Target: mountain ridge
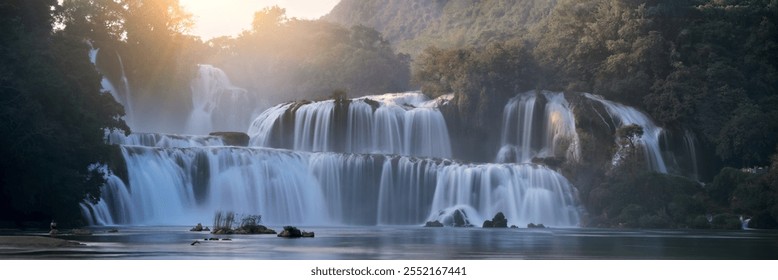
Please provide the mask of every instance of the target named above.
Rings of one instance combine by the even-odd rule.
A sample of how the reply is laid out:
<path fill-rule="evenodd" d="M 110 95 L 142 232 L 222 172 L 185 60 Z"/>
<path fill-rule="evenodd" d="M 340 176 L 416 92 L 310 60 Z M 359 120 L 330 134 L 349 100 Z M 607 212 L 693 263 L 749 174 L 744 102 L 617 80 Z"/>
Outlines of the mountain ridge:
<path fill-rule="evenodd" d="M 416 0 L 410 1 L 390 0 L 386 1 L 374 0 L 343 0 L 321 19 L 346 26 L 361 25 L 374 28 L 383 34 L 386 40 L 392 43 L 397 50 L 416 56 L 427 47 L 454 48 L 472 46 L 483 46 L 495 41 L 503 41 L 518 37 L 546 19 L 558 1 L 554 0 L 519 0 L 515 1 L 499 0 L 480 1 L 466 0 Z"/>

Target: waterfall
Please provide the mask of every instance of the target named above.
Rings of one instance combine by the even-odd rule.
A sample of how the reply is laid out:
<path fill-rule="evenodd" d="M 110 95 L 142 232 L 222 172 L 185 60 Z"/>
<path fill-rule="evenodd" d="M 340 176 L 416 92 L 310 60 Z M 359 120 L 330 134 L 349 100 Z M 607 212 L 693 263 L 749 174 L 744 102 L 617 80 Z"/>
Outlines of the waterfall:
<path fill-rule="evenodd" d="M 89 56 L 89 60 L 102 75 L 101 83 L 102 89 L 108 91 L 117 103 L 121 104 L 125 110 L 125 114 L 124 119 L 128 126 L 132 127 L 134 124 L 134 112 L 132 102 L 130 86 L 125 71 L 122 59 L 118 52 L 114 52 L 116 57 L 119 68 L 119 87 L 117 88 L 114 82 L 109 79 L 107 75 L 103 71 L 97 60 L 100 49 L 94 47 L 91 41 L 87 41 L 87 43 L 90 47 Z"/>
<path fill-rule="evenodd" d="M 128 181 L 126 185 L 112 176 L 103 193 L 103 198 L 97 205 L 83 204 L 84 216 L 95 224 L 170 225 L 187 225 L 210 220 L 215 211 L 234 211 L 238 213 L 263 215 L 263 221 L 270 224 L 341 225 L 419 225 L 451 206 L 464 205 L 474 209 L 474 223 L 481 223 L 478 217 L 487 217 L 501 211 L 512 221 L 519 223 L 532 222 L 558 226 L 577 226 L 579 222 L 575 190 L 561 175 L 547 168 L 531 165 L 503 164 L 464 164 L 446 160 L 417 158 L 404 156 L 315 153 L 263 148 L 196 146 L 185 148 L 159 148 L 159 141 L 146 141 L 150 146 L 120 146 L 127 168 Z"/>
<path fill-rule="evenodd" d="M 578 160 L 580 156 L 579 139 L 575 125 L 575 118 L 570 105 L 562 93 L 544 91 L 539 93 L 532 91 L 518 95 L 510 100 L 503 112 L 503 127 L 501 135 L 502 146 L 497 157 L 497 162 L 506 162 L 529 163 L 535 157 L 551 157 L 560 156 L 572 160 Z"/>
<path fill-rule="evenodd" d="M 224 71 L 211 65 L 199 64 L 197 75 L 191 82 L 192 101 L 193 107 L 187 122 L 187 133 L 198 134 L 205 134 L 215 131 L 244 131 L 248 125 L 256 106 L 246 90 L 232 85 Z"/>
<path fill-rule="evenodd" d="M 580 220 L 579 214 L 580 210 L 577 206 L 575 188 L 561 175 L 545 167 L 525 164 L 521 165 L 485 164 L 483 165 L 453 165 L 442 168 L 439 174 L 430 219 L 442 216 L 452 208 L 458 208 L 462 205 L 470 207 L 476 211 L 469 210 L 465 211 L 478 225 L 498 212 L 503 212 L 510 223 L 525 225 L 529 223 L 542 223 L 559 227 L 577 226 Z"/>
<path fill-rule="evenodd" d="M 684 130 L 684 141 L 685 149 L 688 153 L 688 155 L 691 161 L 691 178 L 697 181 L 701 180 L 700 179 L 698 162 L 697 149 L 696 145 L 697 141 L 696 137 L 690 130 Z"/>
<path fill-rule="evenodd" d="M 576 188 L 562 175 L 547 167 L 530 163 L 537 157 L 562 157 L 568 161 L 583 162 L 576 119 L 587 107 L 579 104 L 594 104 L 601 109 L 590 120 L 605 122 L 614 134 L 617 127 L 636 123 L 645 129 L 640 141 L 651 170 L 668 173 L 660 144 L 661 129 L 645 114 L 636 109 L 589 94 L 568 94 L 546 91 L 520 93 L 504 107 L 500 150 L 496 163 L 465 163 L 451 160 L 451 148 L 446 122 L 439 108 L 451 99 L 450 95 L 432 100 L 417 92 L 377 95 L 351 99 L 289 102 L 266 109 L 249 124 L 250 147 L 227 146 L 219 136 L 177 135 L 150 133 L 125 135 L 120 132 L 107 132 L 106 142 L 120 146 L 126 169 L 125 179 L 105 171 L 106 183 L 99 203 L 83 202 L 81 208 L 85 219 L 92 224 L 161 225 L 190 225 L 210 221 L 215 211 L 232 211 L 246 215 L 260 214 L 266 224 L 335 225 L 419 225 L 435 219 L 449 226 L 462 219 L 469 225 L 479 226 L 500 211 L 512 224 L 540 223 L 556 227 L 579 226 L 582 218 Z M 251 113 L 236 106 L 247 96 L 245 91 L 231 87 L 223 71 L 201 64 L 201 74 L 193 83 L 193 101 L 198 106 L 189 122 L 203 132 L 223 126 L 221 114 L 232 111 L 249 121 Z M 692 132 L 686 131 L 678 142 L 691 157 L 691 167 L 697 172 L 696 141 Z M 619 156 L 617 152 L 612 163 L 618 164 Z"/>
<path fill-rule="evenodd" d="M 253 121 L 248 132 L 253 146 L 284 148 L 302 151 L 321 152 L 392 154 L 413 156 L 447 158 L 451 158 L 451 146 L 445 120 L 437 107 L 445 98 L 437 100 L 430 100 L 420 93 L 407 93 L 370 96 L 349 100 L 329 100 L 317 102 L 303 102 L 284 104 L 268 109 Z"/>
<path fill-rule="evenodd" d="M 312 102 L 306 101 L 280 104 L 264 111 L 255 118 L 249 127 L 250 147 L 225 146 L 225 141 L 216 136 L 176 135 L 150 133 L 125 135 L 120 132 L 107 133 L 106 141 L 120 147 L 126 168 L 126 178 L 121 179 L 110 173 L 100 201 L 95 204 L 84 202 L 81 206 L 85 219 L 93 224 L 162 225 L 188 225 L 210 221 L 216 211 L 230 211 L 247 215 L 260 214 L 266 224 L 337 225 L 419 225 L 431 220 L 440 220 L 449 224 L 455 214 L 465 216 L 469 223 L 477 226 L 498 212 L 503 212 L 511 224 L 541 223 L 559 227 L 571 227 L 580 225 L 580 212 L 576 190 L 562 175 L 546 167 L 526 163 L 533 156 L 563 156 L 577 160 L 579 152 L 575 123 L 570 105 L 561 93 L 526 94 L 514 99 L 505 114 L 504 145 L 523 150 L 525 142 L 530 149 L 522 152 L 522 160 L 479 164 L 451 161 L 451 146 L 445 119 L 439 108 L 451 100 L 451 94 L 432 100 L 417 92 L 411 92 Z M 247 96 L 245 91 L 232 87 L 222 71 L 207 65 L 200 65 L 200 74 L 192 83 L 194 110 L 190 119 L 190 130 L 204 132 L 223 126 L 219 111 L 229 109 L 235 117 L 248 118 L 249 112 L 236 106 Z M 512 117 L 522 115 L 521 124 L 510 123 Z"/>
<path fill-rule="evenodd" d="M 656 125 L 647 115 L 632 107 L 607 100 L 599 96 L 586 93 L 584 96 L 589 99 L 599 102 L 606 108 L 611 118 L 615 121 L 618 126 L 624 126 L 634 124 L 641 126 L 644 132 L 640 140 L 646 159 L 648 165 L 651 170 L 662 173 L 668 173 L 668 169 L 665 162 L 660 145 L 660 141 L 662 133 L 662 128 Z M 613 161 L 614 165 L 617 165 L 621 159 L 620 153 L 615 153 Z"/>

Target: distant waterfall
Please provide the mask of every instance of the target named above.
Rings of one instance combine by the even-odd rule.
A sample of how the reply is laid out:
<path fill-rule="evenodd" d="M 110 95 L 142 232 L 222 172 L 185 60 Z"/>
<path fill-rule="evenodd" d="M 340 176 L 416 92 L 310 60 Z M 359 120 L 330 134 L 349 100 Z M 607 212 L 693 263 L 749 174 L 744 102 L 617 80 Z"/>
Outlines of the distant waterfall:
<path fill-rule="evenodd" d="M 403 93 L 371 96 L 350 100 L 331 100 L 316 102 L 282 104 L 265 111 L 252 123 L 248 133 L 252 138 L 251 143 L 255 146 L 285 148 L 303 151 L 386 154 L 392 154 L 427 157 L 450 158 L 452 153 L 448 131 L 443 116 L 436 107 L 445 100 L 429 100 L 421 93 Z"/>
<path fill-rule="evenodd" d="M 547 168 L 531 165 L 499 164 L 462 164 L 447 160 L 435 160 L 396 156 L 300 152 L 263 148 L 216 147 L 159 148 L 159 140 L 143 142 L 153 146 L 121 146 L 130 179 L 126 185 L 112 177 L 103 193 L 103 200 L 96 205 L 83 204 L 85 217 L 96 224 L 185 225 L 208 221 L 216 210 L 263 215 L 263 221 L 272 224 L 291 223 L 321 225 L 341 224 L 346 225 L 406 225 L 421 224 L 445 209 L 459 205 L 470 205 L 476 212 L 473 217 L 489 217 L 500 211 L 517 224 L 532 222 L 558 226 L 577 226 L 579 221 L 575 190 L 562 176 Z M 200 140 L 189 140 L 170 144 L 196 143 Z"/>
<path fill-rule="evenodd" d="M 688 130 L 684 130 L 684 138 L 685 150 L 688 152 L 691 163 L 691 178 L 695 180 L 700 180 L 700 171 L 698 162 L 697 147 L 697 139 L 695 134 Z"/>
<path fill-rule="evenodd" d="M 101 49 L 94 48 L 91 42 L 87 41 L 88 45 L 90 46 L 89 57 L 90 61 L 102 75 L 101 84 L 103 89 L 107 91 L 111 94 L 115 101 L 122 105 L 124 107 L 125 113 L 124 119 L 128 126 L 133 127 L 135 121 L 134 116 L 135 113 L 133 107 L 132 93 L 130 89 L 129 82 L 125 73 L 124 65 L 121 57 L 116 51 L 115 54 L 119 69 L 119 75 L 118 88 L 116 81 L 111 81 L 107 75 L 101 67 L 101 65 L 98 60 L 98 55 Z"/>
<path fill-rule="evenodd" d="M 193 107 L 187 123 L 187 133 L 196 134 L 207 134 L 214 131 L 244 131 L 251 119 L 253 111 L 257 106 L 246 90 L 232 85 L 224 71 L 210 65 L 200 64 L 198 70 L 198 75 L 191 81 L 192 101 Z"/>
<path fill-rule="evenodd" d="M 510 100 L 503 112 L 502 146 L 497 157 L 497 162 L 508 162 L 529 163 L 535 157 L 548 157 L 561 156 L 571 160 L 577 160 L 580 156 L 579 138 L 576 131 L 575 118 L 569 104 L 562 93 L 549 92 L 545 91 L 538 93 L 533 91 L 518 95 Z"/>
<path fill-rule="evenodd" d="M 585 97 L 601 103 L 607 110 L 611 118 L 615 121 L 618 126 L 624 126 L 634 124 L 641 126 L 644 132 L 640 140 L 642 145 L 648 166 L 653 170 L 662 173 L 668 173 L 668 169 L 664 159 L 660 145 L 660 139 L 663 129 L 655 124 L 647 115 L 632 107 L 617 103 L 612 101 L 606 100 L 600 96 L 590 94 L 586 93 Z M 614 164 L 618 164 L 621 155 L 617 152 L 614 156 Z"/>

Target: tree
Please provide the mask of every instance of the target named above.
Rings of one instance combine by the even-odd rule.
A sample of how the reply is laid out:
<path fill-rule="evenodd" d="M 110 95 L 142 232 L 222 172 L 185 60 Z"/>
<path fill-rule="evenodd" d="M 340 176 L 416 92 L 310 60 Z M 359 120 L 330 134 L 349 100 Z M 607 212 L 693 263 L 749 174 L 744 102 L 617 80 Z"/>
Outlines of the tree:
<path fill-rule="evenodd" d="M 270 7 L 266 7 L 260 11 L 255 12 L 252 23 L 252 31 L 258 33 L 264 33 L 269 32 L 279 27 L 288 20 L 286 16 L 286 10 L 277 6 Z"/>
<path fill-rule="evenodd" d="M 7 51 L 0 52 L 0 90 L 0 128 L 5 134 L 0 143 L 0 205 L 0 220 L 25 221 L 40 221 L 55 218 L 64 225 L 78 224 L 80 220 L 79 203 L 85 199 L 96 201 L 100 195 L 100 188 L 104 182 L 101 170 L 90 166 L 107 162 L 110 147 L 104 143 L 103 136 L 106 129 L 129 129 L 121 119 L 123 111 L 109 94 L 100 92 L 100 77 L 88 57 L 88 47 L 80 37 L 71 36 L 66 32 L 52 33 L 53 18 L 52 11 L 56 6 L 56 1 L 11 1 L 0 4 L 0 32 L 4 33 L 0 48 Z"/>
<path fill-rule="evenodd" d="M 126 31 L 123 24 L 125 10 L 121 3 L 114 0 L 64 0 L 55 15 L 58 24 L 64 26 L 62 31 L 69 36 L 78 37 L 91 40 L 99 43 L 115 42 L 121 40 Z"/>

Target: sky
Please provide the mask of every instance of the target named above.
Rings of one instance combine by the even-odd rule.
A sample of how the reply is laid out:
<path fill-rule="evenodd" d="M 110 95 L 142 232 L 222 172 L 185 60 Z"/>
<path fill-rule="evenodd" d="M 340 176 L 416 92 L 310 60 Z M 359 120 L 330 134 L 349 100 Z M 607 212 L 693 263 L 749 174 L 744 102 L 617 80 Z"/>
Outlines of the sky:
<path fill-rule="evenodd" d="M 217 1 L 211 0 L 180 0 L 181 5 L 189 12 L 193 14 L 195 24 L 190 33 L 206 40 L 221 36 L 234 36 L 246 29 L 250 29 L 254 12 L 275 5 L 286 9 L 286 14 L 288 18 L 311 19 L 317 19 L 326 15 L 340 0 L 221 0 Z"/>

